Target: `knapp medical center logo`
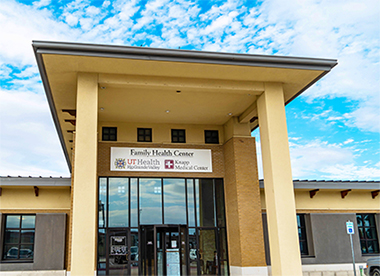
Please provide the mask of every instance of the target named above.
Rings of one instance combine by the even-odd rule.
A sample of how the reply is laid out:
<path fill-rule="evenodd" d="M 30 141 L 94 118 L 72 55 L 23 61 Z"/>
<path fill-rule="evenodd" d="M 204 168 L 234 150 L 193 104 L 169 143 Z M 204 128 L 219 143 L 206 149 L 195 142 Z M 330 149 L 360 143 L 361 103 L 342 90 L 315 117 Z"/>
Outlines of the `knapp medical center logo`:
<path fill-rule="evenodd" d="M 111 171 L 161 171 L 184 172 L 212 172 L 212 161 L 211 150 L 189 149 L 175 149 L 153 148 L 127 148 L 111 147 Z"/>

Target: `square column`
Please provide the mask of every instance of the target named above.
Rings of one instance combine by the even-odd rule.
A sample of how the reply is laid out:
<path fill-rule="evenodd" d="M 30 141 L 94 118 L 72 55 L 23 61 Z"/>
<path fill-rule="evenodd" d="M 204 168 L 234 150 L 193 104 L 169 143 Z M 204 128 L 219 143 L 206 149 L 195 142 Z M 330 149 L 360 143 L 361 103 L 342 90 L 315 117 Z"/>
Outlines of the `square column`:
<path fill-rule="evenodd" d="M 265 92 L 258 98 L 257 102 L 262 154 L 267 217 L 272 271 L 272 275 L 302 275 L 301 256 L 299 246 L 297 220 L 296 222 L 295 202 L 289 148 L 286 121 L 284 98 L 282 84 L 265 84 Z"/>
<path fill-rule="evenodd" d="M 77 88 L 76 132 L 75 139 L 75 161 L 73 165 L 73 183 L 72 230 L 71 257 L 71 276 L 78 275 L 94 275 L 96 263 L 96 236 L 97 222 L 96 218 L 97 202 L 97 141 L 98 111 L 98 79 L 96 74 L 82 73 L 78 73 Z"/>
<path fill-rule="evenodd" d="M 262 215 L 260 197 L 260 191 L 258 177 L 255 139 L 251 136 L 249 124 L 237 125 L 237 118 L 232 118 L 230 122 L 226 124 L 225 131 L 231 138 L 224 145 L 224 157 L 225 175 L 224 182 L 226 216 L 230 271 L 231 275 L 251 275 L 264 276 L 268 275 L 265 259 L 265 254 L 262 221 Z M 238 136 L 234 137 L 234 133 L 238 132 Z M 246 128 L 246 132 L 242 131 Z M 241 136 L 243 133 L 245 137 Z"/>

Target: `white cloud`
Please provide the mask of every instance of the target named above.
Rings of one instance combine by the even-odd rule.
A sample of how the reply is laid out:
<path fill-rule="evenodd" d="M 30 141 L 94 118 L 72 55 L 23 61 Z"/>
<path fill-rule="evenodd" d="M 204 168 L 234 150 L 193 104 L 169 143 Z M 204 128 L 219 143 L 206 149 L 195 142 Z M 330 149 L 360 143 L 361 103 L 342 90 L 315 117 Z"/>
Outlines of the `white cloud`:
<path fill-rule="evenodd" d="M 43 95 L 31 93 L 27 91 L 19 92 L 15 93 L 10 91 L 0 90 L 0 119 L 2 117 L 0 133 L 0 175 L 28 175 L 37 176 L 42 175 L 67 176 L 69 175 L 66 163 L 49 113 L 46 100 Z"/>

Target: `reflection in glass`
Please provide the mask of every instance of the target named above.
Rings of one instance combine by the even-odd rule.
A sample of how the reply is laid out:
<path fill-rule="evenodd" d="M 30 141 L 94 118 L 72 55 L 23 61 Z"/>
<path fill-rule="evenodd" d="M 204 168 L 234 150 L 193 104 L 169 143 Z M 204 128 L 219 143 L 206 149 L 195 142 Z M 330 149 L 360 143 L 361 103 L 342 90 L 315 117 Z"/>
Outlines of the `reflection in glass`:
<path fill-rule="evenodd" d="M 109 227 L 127 227 L 128 225 L 128 178 L 109 178 Z"/>
<path fill-rule="evenodd" d="M 197 213 L 197 218 L 198 226 L 215 226 L 215 212 L 214 205 L 215 207 L 214 201 L 215 197 L 214 196 L 214 190 L 213 179 L 200 179 L 198 184 L 196 180 L 196 191 Z"/>
<path fill-rule="evenodd" d="M 227 229 L 223 228 L 219 230 L 219 251 L 220 257 L 219 255 L 220 260 L 227 260 L 227 243 L 226 230 Z"/>
<path fill-rule="evenodd" d="M 128 237 L 127 232 L 119 232 L 111 233 L 109 237 L 109 275 L 127 275 L 128 271 L 129 264 L 128 259 Z"/>
<path fill-rule="evenodd" d="M 23 214 L 22 219 L 21 227 L 25 229 L 26 228 L 35 228 L 35 217 L 33 214 L 32 216 L 28 215 L 24 215 Z"/>
<path fill-rule="evenodd" d="M 130 189 L 131 189 L 130 193 L 131 199 L 130 197 L 131 211 L 131 227 L 137 227 L 138 225 L 138 196 L 137 183 L 137 179 L 135 178 L 131 178 L 130 181 Z"/>
<path fill-rule="evenodd" d="M 34 242 L 35 231 L 33 230 L 21 230 L 21 243 L 25 243 L 27 244 L 29 243 L 33 244 Z"/>
<path fill-rule="evenodd" d="M 217 226 L 220 227 L 225 227 L 225 219 L 224 200 L 224 191 L 223 180 L 221 179 L 215 179 L 215 192 L 217 212 Z"/>
<path fill-rule="evenodd" d="M 99 215 L 98 213 L 99 221 L 99 227 L 106 227 L 106 223 L 107 205 L 106 201 L 107 183 L 107 179 L 105 178 L 100 178 L 99 181 L 99 203 L 98 207 Z"/>
<path fill-rule="evenodd" d="M 161 179 L 146 179 L 142 178 L 139 180 L 140 186 L 139 184 L 140 192 L 140 224 L 162 224 L 162 211 L 161 188 Z"/>
<path fill-rule="evenodd" d="M 195 217 L 194 198 L 194 180 L 192 179 L 187 179 L 187 191 L 188 209 L 188 226 L 191 227 L 195 227 Z"/>
<path fill-rule="evenodd" d="M 186 198 L 185 183 L 185 179 L 163 179 L 164 201 L 164 216 L 165 224 L 186 224 Z"/>
<path fill-rule="evenodd" d="M 98 246 L 97 248 L 98 252 L 98 262 L 106 262 L 106 236 L 105 229 L 99 229 L 98 238 Z"/>
<path fill-rule="evenodd" d="M 138 273 L 139 255 L 139 247 L 138 230 L 136 229 L 132 229 L 131 232 L 131 241 L 130 252 L 131 268 L 130 266 L 131 271 L 131 275 L 135 275 L 135 276 L 139 275 Z"/>
<path fill-rule="evenodd" d="M 21 245 L 20 248 L 20 254 L 19 258 L 22 259 L 32 260 L 33 258 L 33 254 L 34 246 L 32 245 Z"/>
<path fill-rule="evenodd" d="M 213 229 L 208 230 L 202 229 L 203 230 L 199 230 L 199 247 L 201 266 L 201 270 L 202 274 L 215 275 L 217 275 L 218 271 L 218 257 L 216 252 L 215 235 L 215 230 Z"/>
<path fill-rule="evenodd" d="M 19 243 L 19 230 L 8 230 L 8 228 L 5 232 L 5 239 L 4 239 L 6 244 L 13 243 Z"/>
<path fill-rule="evenodd" d="M 193 228 L 189 228 L 189 248 L 190 268 L 190 275 L 198 275 L 198 269 L 197 271 L 198 264 L 197 247 L 196 230 Z"/>
<path fill-rule="evenodd" d="M 18 215 L 7 215 L 6 226 L 6 228 L 19 228 L 20 226 L 20 216 Z"/>

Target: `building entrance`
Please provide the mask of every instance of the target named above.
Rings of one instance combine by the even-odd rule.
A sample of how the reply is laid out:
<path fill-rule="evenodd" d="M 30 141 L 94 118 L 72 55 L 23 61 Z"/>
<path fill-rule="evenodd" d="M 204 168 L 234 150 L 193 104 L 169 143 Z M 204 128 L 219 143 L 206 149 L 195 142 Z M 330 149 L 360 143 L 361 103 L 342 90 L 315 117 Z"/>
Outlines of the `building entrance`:
<path fill-rule="evenodd" d="M 172 276 L 188 275 L 188 262 L 189 264 L 187 245 L 187 227 L 184 225 L 140 225 L 141 241 L 141 253 L 142 275 L 150 276 L 151 275 L 174 275 Z"/>
<path fill-rule="evenodd" d="M 98 225 L 97 268 L 98 275 L 204 275 L 228 275 L 228 263 L 226 229 L 224 210 L 224 202 L 223 183 L 222 179 L 159 178 L 99 177 Z"/>

